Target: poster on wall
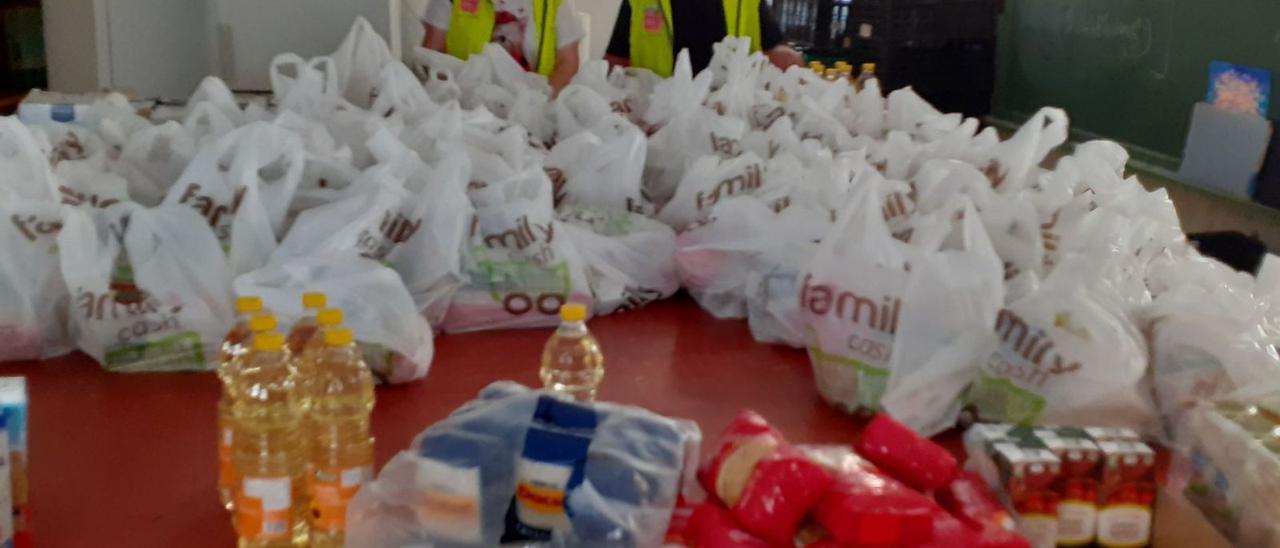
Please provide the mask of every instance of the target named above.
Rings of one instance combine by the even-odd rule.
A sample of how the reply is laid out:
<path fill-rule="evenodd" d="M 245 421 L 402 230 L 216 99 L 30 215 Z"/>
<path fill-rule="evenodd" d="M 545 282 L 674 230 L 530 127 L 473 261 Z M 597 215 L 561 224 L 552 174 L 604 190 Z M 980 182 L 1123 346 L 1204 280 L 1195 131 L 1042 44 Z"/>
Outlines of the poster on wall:
<path fill-rule="evenodd" d="M 1267 70 L 1248 67 L 1221 61 L 1210 62 L 1210 71 L 1208 92 L 1206 102 L 1219 109 L 1246 114 L 1254 114 L 1265 118 L 1269 107 L 1271 88 L 1271 73 Z"/>

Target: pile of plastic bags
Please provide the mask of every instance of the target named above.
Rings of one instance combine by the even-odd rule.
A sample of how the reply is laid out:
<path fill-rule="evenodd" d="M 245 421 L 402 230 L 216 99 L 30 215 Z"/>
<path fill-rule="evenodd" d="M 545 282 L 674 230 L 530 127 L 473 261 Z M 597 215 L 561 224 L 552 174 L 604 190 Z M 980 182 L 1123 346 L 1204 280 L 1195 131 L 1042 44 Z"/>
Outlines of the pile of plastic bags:
<path fill-rule="evenodd" d="M 5 211 L 0 329 L 12 335 L 4 359 L 40 358 L 80 348 L 114 371 L 206 369 L 231 319 L 232 294 L 262 294 L 285 322 L 300 315 L 297 292 L 323 288 L 346 311 L 379 376 L 393 383 L 425 376 L 432 354 L 431 333 L 550 326 L 566 301 L 588 303 L 597 315 L 629 310 L 685 289 L 714 317 L 747 319 L 757 340 L 808 348 L 822 396 L 851 411 L 884 410 L 926 434 L 949 427 L 962 412 L 985 420 L 1158 427 L 1160 414 L 1277 377 L 1278 290 L 1229 271 L 1189 247 L 1165 191 L 1149 192 L 1125 172 L 1127 153 L 1113 142 L 1088 141 L 1046 169 L 1045 160 L 1069 136 L 1066 113 L 1046 107 L 1006 140 L 977 120 L 938 112 L 908 88 L 884 96 L 874 80 L 860 91 L 796 67 L 783 73 L 735 38 L 719 43 L 709 69 L 694 76 L 683 53 L 671 79 L 591 61 L 559 95 L 494 45 L 465 61 L 421 49 L 411 67 L 395 60 L 368 24 L 360 20 L 336 53 L 312 60 L 283 54 L 271 65 L 272 101 L 242 108 L 217 78 L 203 82 L 177 121 L 141 118 L 119 95 L 98 102 L 96 128 L 0 120 L 0 205 Z"/>

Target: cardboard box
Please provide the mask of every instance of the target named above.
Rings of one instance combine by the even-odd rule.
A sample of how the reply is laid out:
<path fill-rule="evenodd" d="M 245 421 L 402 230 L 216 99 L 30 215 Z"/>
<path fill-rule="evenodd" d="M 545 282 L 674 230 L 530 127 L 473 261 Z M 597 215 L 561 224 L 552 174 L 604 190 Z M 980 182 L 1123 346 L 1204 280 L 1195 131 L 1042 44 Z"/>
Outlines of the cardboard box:
<path fill-rule="evenodd" d="M 6 528 L 0 535 L 10 543 L 2 545 L 18 548 L 30 548 L 32 544 L 29 515 L 28 481 L 27 424 L 28 402 L 25 377 L 0 377 L 0 411 L 3 415 L 8 446 L 8 472 L 10 479 L 10 503 L 8 507 L 0 508 L 0 515 L 7 515 L 11 521 L 0 518 L 0 524 L 11 525 L 11 529 Z"/>

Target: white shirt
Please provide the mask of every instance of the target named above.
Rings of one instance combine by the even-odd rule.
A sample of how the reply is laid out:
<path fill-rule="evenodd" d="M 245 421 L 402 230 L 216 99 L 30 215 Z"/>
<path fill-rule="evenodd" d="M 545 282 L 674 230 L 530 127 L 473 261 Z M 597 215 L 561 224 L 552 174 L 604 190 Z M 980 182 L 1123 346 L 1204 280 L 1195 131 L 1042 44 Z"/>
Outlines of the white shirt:
<path fill-rule="evenodd" d="M 539 42 L 536 38 L 539 33 L 533 15 L 531 1 L 541 2 L 550 0 L 491 0 L 494 6 L 496 18 L 492 41 L 503 45 L 513 57 L 527 67 L 535 67 L 538 54 Z M 580 41 L 586 34 L 579 21 L 573 0 L 562 0 L 556 15 L 556 50 L 561 49 Z M 423 23 L 447 31 L 451 18 L 452 0 L 431 0 L 422 19 Z"/>

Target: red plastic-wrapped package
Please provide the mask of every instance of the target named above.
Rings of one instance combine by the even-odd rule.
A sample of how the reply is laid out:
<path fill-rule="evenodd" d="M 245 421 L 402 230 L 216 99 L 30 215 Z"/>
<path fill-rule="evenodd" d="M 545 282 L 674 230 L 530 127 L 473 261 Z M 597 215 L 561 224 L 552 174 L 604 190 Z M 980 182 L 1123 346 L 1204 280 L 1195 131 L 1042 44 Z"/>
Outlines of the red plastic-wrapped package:
<path fill-rule="evenodd" d="M 944 448 L 920 436 L 910 429 L 881 412 L 867 425 L 857 449 L 861 455 L 895 478 L 919 490 L 932 490 L 944 487 L 957 475 L 958 467 L 955 457 Z"/>
<path fill-rule="evenodd" d="M 1016 526 L 1014 520 L 992 493 L 984 481 L 974 472 L 963 472 L 942 489 L 934 494 L 938 503 L 972 528 L 983 531 L 988 525 L 1012 531 Z"/>
<path fill-rule="evenodd" d="M 769 544 L 740 529 L 728 510 L 714 503 L 705 503 L 694 508 L 684 536 L 687 543 L 695 548 L 769 548 Z"/>
<path fill-rule="evenodd" d="M 814 517 L 842 545 L 873 546 L 908 546 L 928 542 L 933 536 L 933 513 L 940 509 L 928 497 L 885 475 L 868 469 L 843 470 L 814 511 Z"/>
<path fill-rule="evenodd" d="M 809 460 L 791 446 L 759 414 L 743 410 L 722 434 L 718 447 L 699 472 L 699 478 L 705 487 L 728 507 L 743 529 L 768 541 L 781 544 L 790 543 L 803 518 L 820 499 L 831 483 L 831 476 L 825 469 Z"/>

